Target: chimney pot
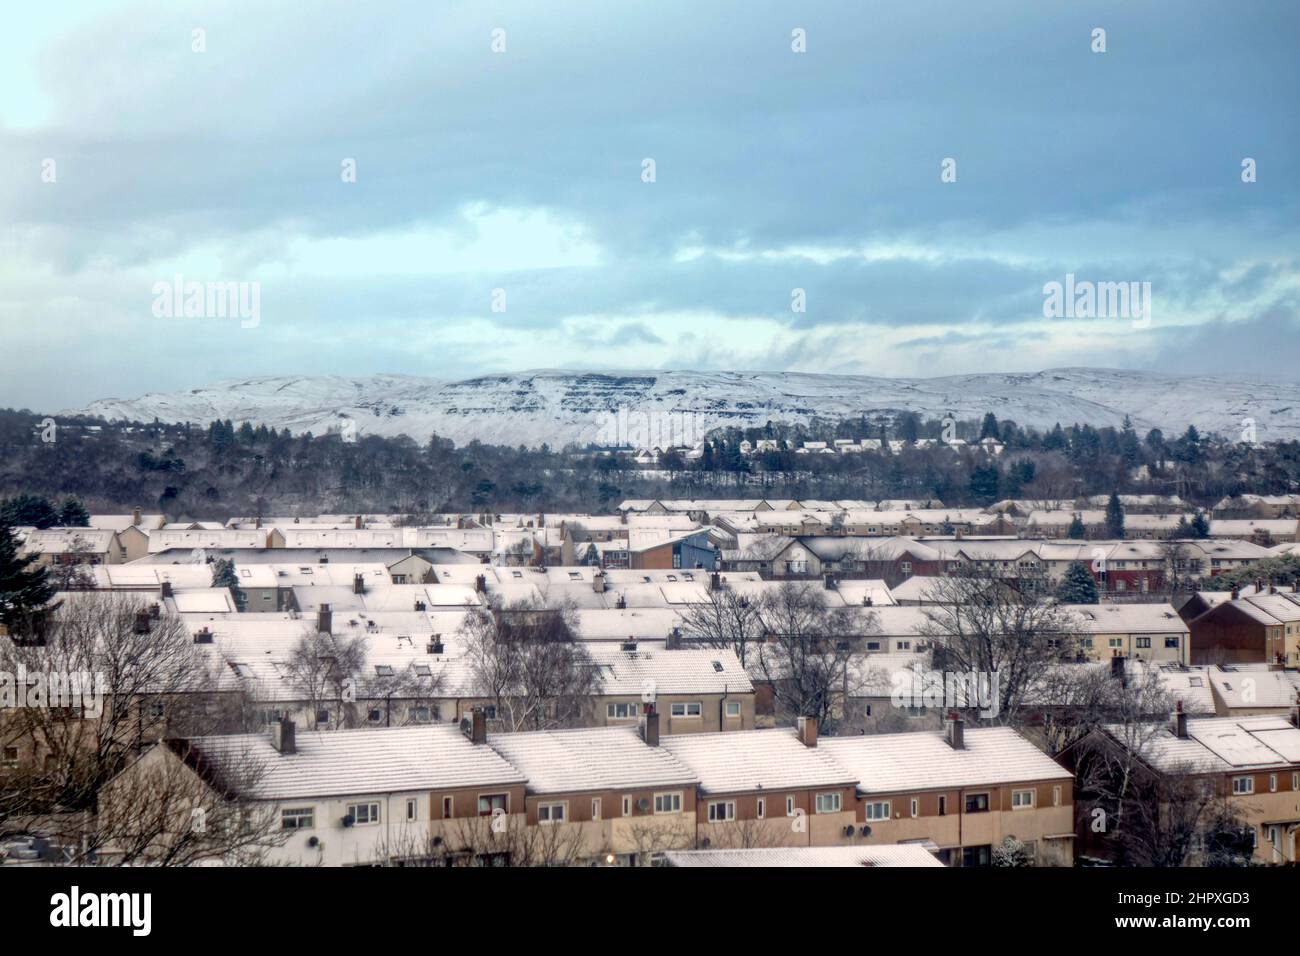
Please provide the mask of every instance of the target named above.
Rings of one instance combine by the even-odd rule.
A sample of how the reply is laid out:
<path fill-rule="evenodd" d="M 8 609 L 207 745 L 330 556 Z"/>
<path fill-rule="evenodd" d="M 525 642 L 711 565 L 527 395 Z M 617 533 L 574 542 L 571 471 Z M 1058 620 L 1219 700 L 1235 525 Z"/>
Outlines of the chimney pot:
<path fill-rule="evenodd" d="M 317 629 L 319 633 L 332 633 L 332 613 L 330 605 L 326 603 L 319 606 L 317 618 Z"/>
<path fill-rule="evenodd" d="M 797 723 L 797 733 L 799 741 L 806 747 L 813 748 L 817 747 L 818 723 L 817 718 L 812 716 L 799 716 Z"/>
<path fill-rule="evenodd" d="M 660 742 L 659 716 L 653 703 L 648 703 L 644 706 L 639 728 L 642 738 L 647 746 L 658 747 Z"/>
<path fill-rule="evenodd" d="M 359 573 L 354 575 L 353 588 L 354 594 L 365 594 L 365 583 L 364 576 Z"/>
<path fill-rule="evenodd" d="M 482 707 L 474 707 L 468 717 L 462 722 L 462 728 L 472 744 L 479 745 L 486 743 L 486 718 Z"/>
<path fill-rule="evenodd" d="M 945 720 L 945 737 L 950 746 L 955 750 L 964 750 L 964 719 L 958 710 L 950 710 Z"/>
<path fill-rule="evenodd" d="M 135 508 L 132 513 L 132 526 L 139 526 L 142 521 L 142 514 L 140 508 Z"/>
<path fill-rule="evenodd" d="M 1176 702 L 1176 707 L 1173 715 L 1172 726 L 1172 730 L 1175 736 L 1180 739 L 1186 739 L 1188 736 L 1187 721 L 1187 716 L 1184 710 L 1183 703 L 1181 699 Z"/>
<path fill-rule="evenodd" d="M 272 745 L 281 755 L 291 755 L 296 753 L 296 725 L 290 718 L 284 717 L 274 727 L 272 733 Z"/>

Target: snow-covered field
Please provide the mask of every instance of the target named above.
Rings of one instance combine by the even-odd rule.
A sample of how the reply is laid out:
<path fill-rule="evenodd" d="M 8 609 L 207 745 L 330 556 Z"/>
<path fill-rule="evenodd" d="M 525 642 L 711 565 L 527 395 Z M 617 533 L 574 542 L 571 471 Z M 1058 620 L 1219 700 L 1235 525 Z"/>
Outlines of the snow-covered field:
<path fill-rule="evenodd" d="M 269 377 L 230 381 L 179 392 L 149 394 L 133 399 L 103 399 L 77 411 L 117 419 L 207 422 L 220 417 L 319 434 L 352 420 L 357 434 L 408 435 L 423 441 L 433 432 L 462 444 L 474 439 L 493 443 L 562 446 L 568 442 L 649 445 L 689 439 L 720 425 L 745 426 L 908 410 L 930 417 L 976 418 L 989 411 L 1020 424 L 1048 428 L 1058 422 L 1118 426 L 1128 413 L 1141 433 L 1154 426 L 1172 435 L 1191 425 L 1235 439 L 1242 437 L 1243 420 L 1253 420 L 1258 441 L 1300 438 L 1300 385 L 1261 383 L 1203 377 L 1173 377 L 1133 371 L 1069 368 L 1032 373 L 994 373 L 926 379 L 895 379 L 821 374 L 669 371 L 599 373 L 557 370 L 520 372 L 453 381 L 394 375 L 368 377 Z"/>

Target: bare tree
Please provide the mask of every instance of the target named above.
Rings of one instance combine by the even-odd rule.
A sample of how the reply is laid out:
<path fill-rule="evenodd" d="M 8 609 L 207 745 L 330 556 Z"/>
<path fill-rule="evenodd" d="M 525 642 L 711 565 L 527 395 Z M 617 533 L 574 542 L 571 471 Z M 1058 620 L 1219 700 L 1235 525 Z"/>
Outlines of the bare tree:
<path fill-rule="evenodd" d="M 805 583 L 786 582 L 765 596 L 760 610 L 766 640 L 758 647 L 757 666 L 767 683 L 771 686 L 778 716 L 787 719 L 803 716 L 815 717 L 829 732 L 843 712 L 851 643 L 846 636 L 852 630 L 859 632 L 864 628 L 860 618 L 851 619 L 843 609 L 828 609 L 815 587 Z"/>
<path fill-rule="evenodd" d="M 356 725 L 357 676 L 365 665 L 367 645 L 363 636 L 349 638 L 336 636 L 331 633 L 306 630 L 284 662 L 285 675 L 296 696 L 311 709 L 314 715 L 319 711 L 328 710 L 331 716 L 328 725 L 339 727 Z"/>
<path fill-rule="evenodd" d="M 183 741 L 156 744 L 154 749 L 103 786 L 95 829 L 85 842 L 76 863 L 107 862 L 116 865 L 185 866 L 214 861 L 229 865 L 256 865 L 264 862 L 270 849 L 283 844 L 289 833 L 282 830 L 275 806 L 249 798 L 266 771 L 263 764 L 247 753 L 216 760 L 194 754 Z"/>
<path fill-rule="evenodd" d="M 24 705 L 8 709 L 0 723 L 0 734 L 30 757 L 16 773 L 22 785 L 0 787 L 0 814 L 94 809 L 97 790 L 148 744 L 167 735 L 219 731 L 225 707 L 208 654 L 194 642 L 182 620 L 163 609 L 149 607 L 140 597 L 130 594 L 85 592 L 70 597 L 49 622 L 44 644 L 19 644 L 0 636 L 0 672 L 28 675 Z"/>
<path fill-rule="evenodd" d="M 711 591 L 706 602 L 688 604 L 680 613 L 682 637 L 684 641 L 702 644 L 709 647 L 734 650 L 742 665 L 748 664 L 754 646 L 762 640 L 764 628 L 758 603 L 728 587 L 722 586 Z"/>
<path fill-rule="evenodd" d="M 1077 622 L 1034 584 L 1023 586 L 1015 578 L 1005 578 L 990 569 L 960 565 L 932 584 L 938 603 L 923 608 L 925 620 L 917 630 L 932 641 L 936 668 L 946 672 L 988 675 L 997 675 L 997 719 L 1003 723 L 1014 722 L 1024 702 L 1027 689 L 1042 680 L 1051 665 L 1077 659 Z"/>
<path fill-rule="evenodd" d="M 496 708 L 496 719 L 505 730 L 543 729 L 581 724 L 591 700 L 600 690 L 601 680 L 590 658 L 577 638 L 578 625 L 571 605 L 552 606 L 526 601 L 505 604 L 495 600 L 490 607 L 472 609 L 462 626 L 473 696 L 490 701 Z"/>

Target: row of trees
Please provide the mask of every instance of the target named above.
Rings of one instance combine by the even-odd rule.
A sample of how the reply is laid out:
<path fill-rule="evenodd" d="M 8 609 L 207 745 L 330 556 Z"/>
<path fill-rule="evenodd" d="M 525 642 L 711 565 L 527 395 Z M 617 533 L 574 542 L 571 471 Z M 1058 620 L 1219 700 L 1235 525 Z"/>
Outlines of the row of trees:
<path fill-rule="evenodd" d="M 56 441 L 42 441 L 39 417 L 29 412 L 0 411 L 0 495 L 42 497 L 53 503 L 76 497 L 94 512 L 156 507 L 174 519 L 223 519 L 232 514 L 371 511 L 427 515 L 443 511 L 605 511 L 623 497 L 938 498 L 951 505 L 984 504 L 1005 497 L 1069 500 L 1083 494 L 1175 491 L 1205 503 L 1240 492 L 1283 493 L 1300 484 L 1300 442 L 1263 446 L 1203 437 L 1193 428 L 1171 441 L 1155 429 L 1140 439 L 1130 425 L 1120 429 L 1078 425 L 1041 432 L 987 415 L 981 421 L 952 423 L 902 416 L 895 420 L 828 422 L 718 430 L 710 435 L 702 458 L 690 463 L 670 456 L 659 469 L 639 469 L 628 459 L 588 447 L 505 447 L 472 442 L 460 447 L 436 435 L 426 441 L 361 434 L 302 435 L 226 420 L 200 426 L 71 419 L 59 422 Z M 945 429 L 969 440 L 997 436 L 1007 447 L 997 459 L 978 452 L 908 446 L 899 454 L 795 455 L 802 439 L 879 436 L 883 426 L 887 437 L 944 437 Z M 10 517 L 17 524 L 79 524 L 80 513 L 56 504 Z M 748 458 L 739 454 L 739 442 L 761 437 L 785 443 L 776 451 Z"/>

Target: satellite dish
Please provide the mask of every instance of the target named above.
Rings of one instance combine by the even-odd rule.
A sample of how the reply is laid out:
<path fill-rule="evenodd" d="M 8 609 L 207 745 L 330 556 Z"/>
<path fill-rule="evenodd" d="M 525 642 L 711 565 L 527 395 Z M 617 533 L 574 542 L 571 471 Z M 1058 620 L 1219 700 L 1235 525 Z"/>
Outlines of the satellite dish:
<path fill-rule="evenodd" d="M 650 806 L 649 800 L 645 798 L 641 798 L 637 803 L 638 809 L 644 812 L 648 810 Z"/>

